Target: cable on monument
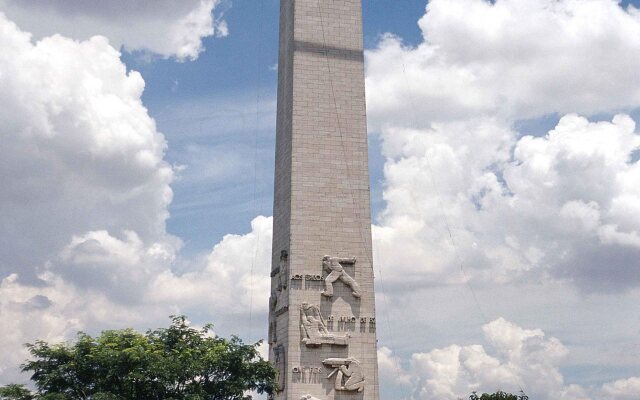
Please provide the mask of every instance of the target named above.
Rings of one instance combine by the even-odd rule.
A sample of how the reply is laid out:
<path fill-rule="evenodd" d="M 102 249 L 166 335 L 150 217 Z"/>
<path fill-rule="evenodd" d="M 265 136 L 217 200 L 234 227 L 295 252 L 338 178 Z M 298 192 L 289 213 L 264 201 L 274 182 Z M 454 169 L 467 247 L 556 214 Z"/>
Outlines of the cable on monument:
<path fill-rule="evenodd" d="M 466 284 L 472 295 L 475 304 L 481 317 L 486 324 L 488 320 L 467 275 L 455 236 L 442 202 L 442 198 L 438 189 L 429 157 L 426 157 L 428 173 L 437 197 L 439 209 L 442 214 L 447 233 L 455 254 L 457 262 Z M 345 164 L 348 178 L 350 175 L 350 169 L 347 160 L 342 127 L 339 115 L 330 63 L 329 59 L 323 18 L 319 0 L 316 1 L 321 25 L 323 41 L 323 52 L 327 65 L 333 103 L 335 111 Z M 388 301 L 384 286 L 381 268 L 378 269 L 383 297 L 385 301 L 386 308 L 388 308 Z M 422 209 L 418 207 L 414 192 L 410 189 L 410 193 L 414 207 L 422 215 Z M 402 60 L 403 76 L 408 88 L 404 56 L 402 54 Z M 391 337 L 392 337 L 388 313 L 388 310 L 385 310 L 386 323 Z M 415 127 L 415 106 L 411 98 L 409 100 L 411 109 L 413 116 Z M 352 194 L 351 199 L 355 204 L 355 196 L 349 179 L 347 179 Z M 360 226 L 359 232 L 365 246 L 367 242 Z M 396 369 L 397 377 L 400 378 L 400 366 L 396 364 Z M 374 268 L 372 260 L 367 253 L 367 257 L 372 269 Z M 524 393 L 522 386 L 518 383 L 520 390 Z M 358 214 L 358 208 L 354 205 L 354 209 Z"/>
<path fill-rule="evenodd" d="M 437 198 L 438 207 L 442 216 L 449 239 L 454 251 L 457 263 L 465 281 L 465 283 L 471 294 L 481 319 L 485 325 L 490 323 L 478 299 L 476 292 L 466 271 L 463 260 L 460 254 L 460 249 L 457 242 L 442 200 L 442 196 L 439 189 L 431 163 L 431 159 L 425 151 L 425 158 L 430 181 Z M 416 107 L 412 97 L 407 95 L 409 103 L 412 119 L 412 124 L 414 129 L 418 129 Z M 424 219 L 422 209 L 418 204 L 413 188 L 409 186 L 410 195 L 414 210 L 417 210 L 421 218 Z M 406 88 L 410 87 L 408 82 L 404 55 L 401 51 L 401 60 L 403 76 Z M 522 393 L 525 393 L 523 386 L 528 386 L 523 378 L 514 375 L 517 380 L 516 384 Z"/>
<path fill-rule="evenodd" d="M 323 44 L 323 55 L 326 61 L 333 105 L 334 107 L 343 156 L 347 173 L 347 183 L 351 194 L 351 198 L 357 218 L 359 213 L 355 198 L 355 192 L 351 183 L 351 173 L 346 152 L 344 140 L 344 135 L 340 119 L 339 110 L 336 99 L 333 77 L 328 53 L 328 49 L 324 24 L 324 19 L 322 15 L 322 10 L 320 4 L 320 0 L 317 0 L 316 2 L 321 28 Z M 382 275 L 380 267 L 378 267 L 383 297 L 386 304 L 385 315 L 386 322 L 390 337 L 392 337 L 390 320 L 388 313 L 388 301 L 384 287 Z M 373 243 L 368 243 L 362 227 L 357 227 L 362 241 L 365 247 L 369 244 L 373 252 Z M 367 251 L 366 256 L 372 271 L 372 274 L 375 278 L 373 260 Z M 396 365 L 397 378 L 401 378 L 400 366 Z"/>
<path fill-rule="evenodd" d="M 253 214 L 255 217 L 258 213 L 257 189 L 258 161 L 258 135 L 260 118 L 261 102 L 261 52 L 261 41 L 263 28 L 264 0 L 260 0 L 260 6 L 258 36 L 256 43 L 257 48 L 256 53 L 257 80 L 256 97 L 256 116 L 254 134 L 254 150 L 253 159 L 254 163 L 253 180 Z M 256 228 L 254 251 L 250 269 L 250 278 L 249 293 L 250 297 L 249 314 L 249 335 L 251 335 L 253 318 L 253 297 L 254 275 L 255 265 L 258 257 L 260 242 L 260 230 Z"/>

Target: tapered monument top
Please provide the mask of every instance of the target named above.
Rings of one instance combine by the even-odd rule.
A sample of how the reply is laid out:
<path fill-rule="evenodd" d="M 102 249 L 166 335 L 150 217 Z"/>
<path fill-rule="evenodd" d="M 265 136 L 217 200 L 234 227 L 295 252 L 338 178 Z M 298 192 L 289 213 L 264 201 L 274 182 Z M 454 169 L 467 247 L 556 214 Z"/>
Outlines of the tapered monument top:
<path fill-rule="evenodd" d="M 269 334 L 270 358 L 279 369 L 281 390 L 273 397 L 278 400 L 305 399 L 330 400 L 338 399 L 378 400 L 376 332 L 371 242 L 371 231 L 362 37 L 361 0 L 281 0 L 281 9 L 273 247 Z"/>

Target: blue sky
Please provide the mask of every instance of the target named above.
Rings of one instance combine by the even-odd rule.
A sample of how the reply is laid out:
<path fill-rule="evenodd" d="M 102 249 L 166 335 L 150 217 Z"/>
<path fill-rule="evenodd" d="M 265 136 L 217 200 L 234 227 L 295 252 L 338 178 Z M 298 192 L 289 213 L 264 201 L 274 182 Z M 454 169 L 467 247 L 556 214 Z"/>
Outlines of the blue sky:
<path fill-rule="evenodd" d="M 386 399 L 455 399 L 471 390 L 524 389 L 538 400 L 630 400 L 640 391 L 640 317 L 637 306 L 640 296 L 640 133 L 640 13 L 629 6 L 639 1 L 584 0 L 432 0 L 425 15 L 426 0 L 368 0 L 363 2 L 377 295 L 382 395 Z M 87 0 L 80 9 L 71 2 L 0 0 L 0 119 L 0 185 L 0 240 L 0 317 L 16 322 L 10 327 L 0 326 L 0 383 L 25 379 L 16 367 L 26 356 L 19 345 L 39 338 L 55 341 L 72 338 L 76 331 L 131 326 L 142 329 L 164 325 L 168 314 L 187 313 L 195 325 L 213 321 L 219 334 L 239 333 L 248 340 L 262 339 L 266 331 L 274 153 L 278 0 L 157 0 L 152 10 L 142 2 L 121 2 L 116 10 L 99 0 Z"/>
<path fill-rule="evenodd" d="M 226 179 L 222 176 L 192 184 L 189 177 L 202 174 L 193 167 L 180 174 L 185 179 L 174 185 L 175 197 L 167 230 L 185 240 L 185 254 L 209 251 L 211 243 L 216 243 L 228 232 L 244 232 L 249 228 L 248 224 L 254 214 L 271 215 L 272 204 L 273 166 L 277 72 L 274 68 L 277 62 L 279 2 L 274 0 L 224 2 L 221 8 L 232 32 L 230 36 L 221 40 L 214 38 L 203 39 L 207 50 L 194 62 L 177 63 L 172 60 L 155 60 L 151 63 L 145 55 L 124 53 L 122 57 L 128 68 L 140 71 L 145 79 L 144 102 L 169 142 L 168 160 L 175 164 L 189 164 L 196 150 L 200 156 L 214 158 L 232 148 L 242 152 L 243 165 L 237 165 L 232 178 Z M 363 12 L 366 47 L 374 47 L 382 34 L 390 32 L 401 37 L 407 44 L 414 45 L 422 39 L 416 18 L 424 12 L 425 1 L 402 1 L 383 0 L 365 2 Z M 374 217 L 382 206 L 381 187 L 383 162 L 377 137 L 372 137 L 370 156 L 373 211 Z M 224 168 L 224 163 L 231 164 L 234 160 L 221 160 L 220 169 Z M 232 125 L 222 134 L 220 125 Z M 198 103 L 199 108 L 191 109 L 189 104 Z M 256 170 L 258 174 L 255 187 L 253 177 Z"/>
<path fill-rule="evenodd" d="M 272 200 L 276 78 L 278 1 L 272 0 L 259 2 L 237 1 L 222 7 L 231 31 L 230 36 L 221 40 L 208 38 L 203 41 L 207 49 L 196 62 L 176 63 L 171 60 L 157 60 L 151 63 L 139 56 L 125 54 L 123 58 L 129 68 L 140 71 L 145 78 L 146 87 L 143 99 L 169 142 L 168 160 L 175 165 L 192 164 L 192 157 L 208 157 L 220 170 L 212 177 L 197 178 L 201 173 L 196 166 L 180 173 L 182 178 L 173 185 L 175 195 L 167 230 L 185 241 L 184 255 L 190 255 L 209 251 L 211 244 L 219 242 L 224 234 L 246 232 L 253 215 L 271 215 Z M 405 1 L 381 0 L 363 2 L 365 48 L 376 48 L 383 34 L 391 33 L 401 38 L 406 45 L 414 46 L 422 42 L 422 33 L 416 21 L 424 13 L 425 1 Z M 384 158 L 381 153 L 381 139 L 374 131 L 370 138 L 370 165 L 374 221 L 385 206 L 382 197 Z M 514 125 L 521 135 L 543 135 L 555 127 L 562 115 L 554 114 L 514 121 Z M 611 377 L 599 367 L 579 367 L 568 372 L 576 377 L 592 381 L 595 373 L 603 383 Z M 447 334 L 431 326 L 430 334 L 446 344 Z M 239 154 L 242 161 L 222 156 L 230 150 Z M 595 118 L 611 118 L 611 112 Z M 627 1 L 620 4 L 625 7 L 635 2 Z"/>
<path fill-rule="evenodd" d="M 185 240 L 185 253 L 190 254 L 209 250 L 211 243 L 217 243 L 226 233 L 247 231 L 252 215 L 271 215 L 272 199 L 276 80 L 279 2 L 274 0 L 226 2 L 220 7 L 233 33 L 225 39 L 204 38 L 205 50 L 195 62 L 177 63 L 173 60 L 156 59 L 151 63 L 144 54 L 123 53 L 123 59 L 127 67 L 142 72 L 146 83 L 143 100 L 169 142 L 168 162 L 181 165 L 190 164 L 190 157 L 216 157 L 230 147 L 243 153 L 243 165 L 238 165 L 232 180 L 220 176 L 193 184 L 179 181 L 174 185 L 175 199 L 170 209 L 172 217 L 168 222 L 168 231 Z M 378 0 L 364 2 L 363 11 L 365 48 L 374 48 L 384 33 L 396 34 L 408 45 L 417 45 L 423 37 L 416 21 L 424 12 L 425 0 Z M 381 155 L 379 138 L 373 135 L 370 139 L 370 168 L 374 219 L 383 206 L 381 182 L 384 160 Z M 518 122 L 525 133 L 545 132 L 557 123 L 559 115 Z M 192 167 L 181 174 L 187 180 L 202 173 Z M 621 6 L 638 5 L 638 0 L 625 0 Z M 221 160 L 220 169 L 234 161 Z M 232 125 L 222 134 L 219 125 Z M 189 109 L 196 102 L 200 108 Z M 256 185 L 253 178 L 257 170 Z"/>

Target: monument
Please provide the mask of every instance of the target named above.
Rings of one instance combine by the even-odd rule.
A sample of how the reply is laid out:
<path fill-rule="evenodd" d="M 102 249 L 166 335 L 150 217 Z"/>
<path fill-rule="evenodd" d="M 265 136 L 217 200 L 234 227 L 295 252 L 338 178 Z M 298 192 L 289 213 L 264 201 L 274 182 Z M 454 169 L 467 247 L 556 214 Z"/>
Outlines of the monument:
<path fill-rule="evenodd" d="M 272 397 L 276 400 L 378 400 L 377 352 L 372 256 L 371 249 L 370 194 L 368 171 L 361 0 L 280 0 L 280 28 L 273 247 L 269 328 L 270 359 L 279 371 L 279 391 Z"/>

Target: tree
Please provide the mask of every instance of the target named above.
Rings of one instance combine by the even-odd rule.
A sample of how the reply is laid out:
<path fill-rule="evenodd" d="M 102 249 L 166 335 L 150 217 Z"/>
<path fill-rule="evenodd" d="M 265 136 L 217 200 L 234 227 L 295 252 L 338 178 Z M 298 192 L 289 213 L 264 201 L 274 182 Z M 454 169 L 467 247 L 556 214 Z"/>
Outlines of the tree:
<path fill-rule="evenodd" d="M 35 398 L 30 391 L 23 385 L 11 384 L 0 388 L 0 400 L 34 400 Z"/>
<path fill-rule="evenodd" d="M 23 386 L 10 385 L 0 389 L 0 399 L 23 400 L 39 399 L 44 400 L 127 400 L 131 399 L 148 400 L 241 400 L 252 399 L 248 391 L 271 394 L 276 388 L 276 371 L 272 365 L 260 357 L 257 350 L 259 343 L 247 346 L 237 337 L 226 339 L 211 335 L 211 324 L 200 330 L 189 327 L 184 316 L 172 317 L 171 326 L 142 334 L 130 329 L 106 331 L 96 338 L 80 331 L 74 344 L 51 344 L 41 341 L 26 345 L 33 358 L 22 365 L 23 371 L 32 373 L 31 378 L 38 390 L 34 394 Z"/>
<path fill-rule="evenodd" d="M 480 396 L 474 391 L 470 397 L 470 400 L 529 400 L 528 396 L 525 395 L 523 391 L 520 391 L 520 395 L 515 395 L 499 391 L 493 394 L 489 394 L 485 393 Z"/>

